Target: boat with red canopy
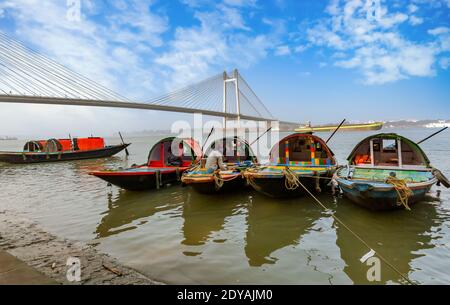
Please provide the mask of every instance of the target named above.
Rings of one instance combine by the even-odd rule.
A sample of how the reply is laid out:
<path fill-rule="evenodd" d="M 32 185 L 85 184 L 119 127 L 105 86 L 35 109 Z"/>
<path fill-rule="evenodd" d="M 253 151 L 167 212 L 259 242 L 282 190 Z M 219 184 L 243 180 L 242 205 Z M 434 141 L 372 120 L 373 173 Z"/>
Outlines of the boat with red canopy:
<path fill-rule="evenodd" d="M 22 152 L 0 152 L 0 162 L 18 164 L 37 163 L 50 162 L 67 161 L 109 157 L 118 153 L 130 145 L 124 143 L 117 145 L 106 146 L 104 138 L 98 137 L 90 137 L 86 138 L 60 139 L 38 140 L 29 141 L 25 144 Z"/>
<path fill-rule="evenodd" d="M 180 182 L 182 173 L 200 160 L 202 155 L 202 151 L 200 145 L 194 140 L 190 138 L 183 138 L 169 137 L 162 140 L 155 144 L 150 151 L 147 163 L 139 166 L 133 166 L 127 169 L 112 170 L 108 170 L 92 172 L 90 174 L 124 189 L 138 191 L 153 189 L 158 189 L 164 185 Z"/>

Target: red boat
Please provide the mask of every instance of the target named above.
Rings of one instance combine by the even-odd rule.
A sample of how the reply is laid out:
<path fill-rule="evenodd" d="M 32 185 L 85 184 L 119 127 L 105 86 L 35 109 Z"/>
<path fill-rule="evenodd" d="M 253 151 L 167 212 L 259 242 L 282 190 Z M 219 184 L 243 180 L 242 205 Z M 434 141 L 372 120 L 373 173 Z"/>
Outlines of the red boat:
<path fill-rule="evenodd" d="M 119 145 L 105 146 L 105 142 L 103 138 L 95 137 L 91 137 L 87 138 L 61 139 L 38 140 L 30 141 L 25 144 L 22 152 L 0 152 L 0 162 L 19 164 L 34 163 L 53 162 L 79 160 L 85 159 L 102 158 L 109 157 L 116 154 L 125 149 L 130 145 L 124 143 Z"/>
<path fill-rule="evenodd" d="M 189 138 L 185 139 L 171 137 L 162 140 L 155 144 L 150 151 L 148 162 L 140 166 L 136 166 L 123 170 L 110 170 L 91 172 L 90 174 L 100 178 L 108 182 L 124 189 L 136 191 L 154 189 L 158 189 L 163 185 L 175 183 L 180 181 L 182 173 L 196 163 L 200 161 L 202 154 L 201 146 L 194 140 Z"/>

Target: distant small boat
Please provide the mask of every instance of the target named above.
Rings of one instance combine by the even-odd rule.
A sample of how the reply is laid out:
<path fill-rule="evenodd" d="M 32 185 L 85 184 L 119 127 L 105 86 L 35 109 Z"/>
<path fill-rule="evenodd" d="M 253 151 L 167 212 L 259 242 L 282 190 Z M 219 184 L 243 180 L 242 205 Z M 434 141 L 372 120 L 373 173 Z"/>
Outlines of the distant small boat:
<path fill-rule="evenodd" d="M 7 141 L 18 140 L 18 139 L 17 137 L 1 136 L 0 137 L 0 141 Z"/>
<path fill-rule="evenodd" d="M 342 125 L 339 129 L 341 131 L 363 131 L 378 130 L 382 129 L 384 123 L 380 122 L 375 122 L 377 123 L 357 124 L 346 124 Z M 303 126 L 296 129 L 294 130 L 297 132 L 303 133 L 318 132 L 331 132 L 335 130 L 339 126 L 335 125 L 324 125 L 322 126 Z"/>
<path fill-rule="evenodd" d="M 0 152 L 0 162 L 19 164 L 53 162 L 68 161 L 85 159 L 102 158 L 109 157 L 118 153 L 130 145 L 124 143 L 119 145 L 105 146 L 105 142 L 103 138 L 95 137 L 91 137 L 87 138 L 61 139 L 38 140 L 26 142 L 22 152 Z"/>
<path fill-rule="evenodd" d="M 401 208 L 409 208 L 409 206 L 422 200 L 434 184 L 440 182 L 446 186 L 450 186 L 448 181 L 441 172 L 431 166 L 428 158 L 418 144 L 397 134 L 390 133 L 370 136 L 358 144 L 348 158 L 349 165 L 337 171 L 337 181 L 345 196 L 354 203 L 372 210 L 387 210 Z"/>
<path fill-rule="evenodd" d="M 324 178 L 331 178 L 337 167 L 337 163 L 333 153 L 327 145 L 324 140 L 311 134 L 296 133 L 288 136 L 278 142 L 272 149 L 270 153 L 270 160 L 268 164 L 260 165 L 245 172 L 244 175 L 254 189 L 271 197 L 295 197 L 304 195 L 306 192 L 303 186 L 312 191 L 321 191 L 321 186 L 329 183 L 329 180 Z"/>
<path fill-rule="evenodd" d="M 121 188 L 134 191 L 140 191 L 160 188 L 164 185 L 180 182 L 182 173 L 200 160 L 202 153 L 201 148 L 195 140 L 189 138 L 183 139 L 173 137 L 169 137 L 161 140 L 152 147 L 149 154 L 148 160 L 144 165 L 136 166 L 126 169 L 108 170 L 92 172 L 89 174 L 104 180 Z M 177 152 L 173 151 L 175 145 Z"/>
<path fill-rule="evenodd" d="M 230 137 L 215 141 L 214 144 L 219 143 L 224 147 L 224 162 L 227 166 L 227 170 L 213 170 L 205 168 L 206 158 L 213 149 L 212 145 L 206 150 L 205 157 L 196 167 L 184 173 L 182 177 L 182 182 L 187 185 L 191 186 L 195 190 L 200 193 L 208 194 L 230 190 L 231 191 L 247 186 L 247 182 L 242 175 L 243 171 L 257 163 L 257 159 L 250 146 L 247 142 L 237 137 Z"/>

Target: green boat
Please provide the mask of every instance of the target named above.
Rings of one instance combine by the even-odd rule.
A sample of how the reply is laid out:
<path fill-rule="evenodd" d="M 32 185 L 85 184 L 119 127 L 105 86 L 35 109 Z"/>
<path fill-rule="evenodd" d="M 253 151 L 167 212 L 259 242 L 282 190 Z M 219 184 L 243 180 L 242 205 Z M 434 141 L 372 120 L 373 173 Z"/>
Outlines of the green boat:
<path fill-rule="evenodd" d="M 449 182 L 440 171 L 432 167 L 428 158 L 418 144 L 397 134 L 390 133 L 370 136 L 359 143 L 352 152 L 348 158 L 349 165 L 339 170 L 336 179 L 345 196 L 354 203 L 372 210 L 388 210 L 400 208 L 409 209 L 412 204 L 422 201 L 433 185 L 442 183 L 446 187 L 450 186 Z"/>

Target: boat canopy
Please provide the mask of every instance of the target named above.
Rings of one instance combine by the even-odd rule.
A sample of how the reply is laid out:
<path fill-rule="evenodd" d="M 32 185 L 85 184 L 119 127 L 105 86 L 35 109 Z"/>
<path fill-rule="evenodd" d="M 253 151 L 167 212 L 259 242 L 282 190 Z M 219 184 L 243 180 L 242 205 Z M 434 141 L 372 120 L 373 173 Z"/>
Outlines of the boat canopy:
<path fill-rule="evenodd" d="M 45 142 L 43 149 L 44 152 L 48 152 L 50 153 L 62 151 L 62 144 L 56 139 L 50 139 Z"/>
<path fill-rule="evenodd" d="M 42 141 L 38 141 L 32 140 L 34 141 L 28 141 L 24 146 L 23 151 L 26 152 L 41 152 L 43 149 L 43 143 L 40 142 Z"/>
<path fill-rule="evenodd" d="M 104 138 L 98 137 L 89 137 L 87 138 L 74 138 L 73 141 L 74 150 L 78 150 L 83 151 L 101 149 L 105 147 L 105 143 Z"/>
<path fill-rule="evenodd" d="M 198 142 L 191 138 L 183 138 L 169 137 L 159 141 L 159 142 L 154 145 L 150 151 L 148 159 L 148 166 L 157 167 L 176 166 L 188 166 L 200 160 L 202 156 L 202 151 Z"/>
<path fill-rule="evenodd" d="M 73 141 L 70 139 L 58 139 L 40 140 L 36 140 L 30 141 L 25 144 L 23 148 L 24 152 L 37 152 L 50 153 L 72 151 L 85 151 L 92 150 L 101 149 L 105 147 L 105 142 L 103 138 L 97 137 L 90 137 L 88 138 L 74 138 Z"/>
<path fill-rule="evenodd" d="M 335 165 L 336 161 L 334 157 L 334 154 L 327 145 L 324 140 L 319 137 L 306 133 L 296 133 L 288 136 L 279 141 L 272 149 L 270 153 L 270 162 L 274 164 L 296 165 L 301 166 L 312 166 Z"/>
<path fill-rule="evenodd" d="M 236 136 L 232 137 L 228 137 L 220 139 L 214 141 L 206 151 L 205 156 L 208 156 L 212 150 L 218 150 L 223 154 L 224 158 L 224 162 L 229 163 L 237 163 L 245 161 L 249 161 L 256 162 L 257 160 L 256 156 L 252 150 L 249 144 L 244 140 Z"/>
<path fill-rule="evenodd" d="M 426 155 L 419 145 L 412 141 L 402 136 L 392 133 L 383 133 L 368 137 L 358 144 L 347 159 L 350 165 L 390 167 L 400 167 L 407 166 L 411 167 L 418 166 L 430 167 L 430 162 Z"/>

